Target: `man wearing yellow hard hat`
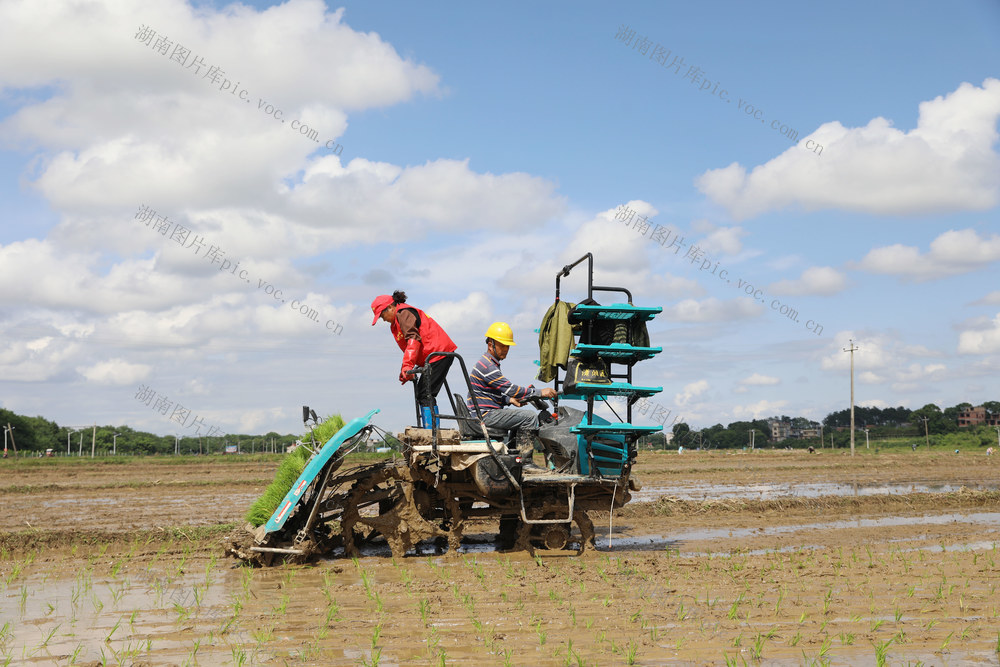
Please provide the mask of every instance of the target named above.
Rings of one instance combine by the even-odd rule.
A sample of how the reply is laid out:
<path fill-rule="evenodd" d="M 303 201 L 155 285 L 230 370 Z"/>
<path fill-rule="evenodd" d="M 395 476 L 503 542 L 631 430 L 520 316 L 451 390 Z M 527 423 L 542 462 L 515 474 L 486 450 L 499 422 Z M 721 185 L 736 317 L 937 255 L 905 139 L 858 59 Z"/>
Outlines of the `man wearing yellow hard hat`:
<path fill-rule="evenodd" d="M 531 466 L 531 437 L 539 428 L 538 413 L 533 410 L 517 410 L 533 397 L 556 398 L 556 391 L 548 386 L 538 391 L 532 384 L 525 387 L 511 383 L 500 370 L 500 363 L 507 355 L 510 348 L 515 345 L 511 328 L 507 323 L 498 321 L 490 325 L 485 334 L 487 347 L 486 352 L 477 362 L 470 374 L 472 393 L 468 401 L 469 411 L 475 414 L 472 399 L 473 395 L 483 415 L 483 422 L 489 428 L 509 431 L 516 435 L 520 451 L 526 465 Z"/>

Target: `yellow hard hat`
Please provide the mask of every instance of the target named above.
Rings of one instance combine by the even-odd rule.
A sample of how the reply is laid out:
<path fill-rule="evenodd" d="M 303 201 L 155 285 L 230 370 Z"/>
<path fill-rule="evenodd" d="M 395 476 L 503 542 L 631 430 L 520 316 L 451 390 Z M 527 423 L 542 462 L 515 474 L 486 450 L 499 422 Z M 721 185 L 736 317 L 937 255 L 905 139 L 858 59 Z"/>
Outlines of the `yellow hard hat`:
<path fill-rule="evenodd" d="M 516 345 L 513 339 L 513 333 L 511 327 L 505 322 L 498 321 L 491 324 L 485 333 L 485 337 L 489 339 L 493 339 L 502 344 L 510 346 Z"/>

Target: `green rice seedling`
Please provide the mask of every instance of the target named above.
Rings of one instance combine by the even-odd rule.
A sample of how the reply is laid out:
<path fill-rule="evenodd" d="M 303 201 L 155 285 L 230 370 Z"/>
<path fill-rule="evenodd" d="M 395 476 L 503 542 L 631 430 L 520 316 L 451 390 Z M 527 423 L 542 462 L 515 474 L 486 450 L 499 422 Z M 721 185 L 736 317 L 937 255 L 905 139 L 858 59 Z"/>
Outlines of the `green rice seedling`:
<path fill-rule="evenodd" d="M 62 624 L 58 624 L 48 632 L 43 638 L 41 642 L 38 647 L 39 649 L 46 647 L 55 633 Z"/>
<path fill-rule="evenodd" d="M 272 624 L 271 626 L 264 627 L 251 631 L 251 635 L 259 646 L 264 643 L 271 641 L 273 638 L 274 633 L 273 632 L 274 628 Z"/>
<path fill-rule="evenodd" d="M 789 640 L 788 646 L 792 647 L 796 646 L 798 642 L 803 638 L 800 632 L 796 632 Z"/>
<path fill-rule="evenodd" d="M 894 619 L 896 623 L 899 623 L 902 617 L 902 611 L 898 605 L 896 605 L 894 609 Z"/>
<path fill-rule="evenodd" d="M 874 619 L 870 627 L 870 632 L 875 633 L 883 624 L 885 619 L 881 619 L 875 620 Z"/>
<path fill-rule="evenodd" d="M 117 631 L 121 624 L 123 617 L 119 617 L 115 624 L 108 633 L 105 638 L 105 642 L 109 642 L 116 631 Z"/>
<path fill-rule="evenodd" d="M 372 575 L 366 570 L 362 569 L 360 574 L 366 595 L 369 599 L 373 599 L 373 582 Z M 457 592 L 457 585 L 454 587 Z"/>
<path fill-rule="evenodd" d="M 177 621 L 182 622 L 188 619 L 191 614 L 191 610 L 187 607 L 182 606 L 178 603 L 174 603 L 173 607 L 178 616 Z"/>
<path fill-rule="evenodd" d="M 633 665 L 636 663 L 638 651 L 638 645 L 635 641 L 630 641 L 626 648 L 624 656 L 625 662 L 628 665 Z"/>
<path fill-rule="evenodd" d="M 946 637 L 939 649 L 940 652 L 944 652 L 950 644 L 951 639 L 954 634 L 954 631 L 951 631 Z"/>
<path fill-rule="evenodd" d="M 74 650 L 69 659 L 69 665 L 76 665 L 80 655 L 84 647 L 82 643 L 79 643 Z"/>
<path fill-rule="evenodd" d="M 842 645 L 853 645 L 855 638 L 855 633 L 841 633 L 839 636 Z"/>
<path fill-rule="evenodd" d="M 246 662 L 248 657 L 245 650 L 241 647 L 233 646 L 231 650 L 233 660 L 233 664 L 238 667 L 242 667 Z"/>
<path fill-rule="evenodd" d="M 25 612 L 26 606 L 26 601 L 28 596 L 28 592 L 27 585 L 23 585 L 20 591 L 19 604 L 19 611 L 21 616 L 23 617 Z"/>
<path fill-rule="evenodd" d="M 234 618 L 238 617 L 242 609 L 244 604 L 243 600 L 234 597 L 231 601 L 230 605 L 233 609 L 233 616 Z"/>
<path fill-rule="evenodd" d="M 15 563 L 12 567 L 11 573 L 5 578 L 5 585 L 9 585 L 12 581 L 18 577 L 22 571 L 23 565 L 22 563 Z"/>
<path fill-rule="evenodd" d="M 304 469 L 312 453 L 304 447 L 299 447 L 283 457 L 276 472 L 274 479 L 248 511 L 245 518 L 250 523 L 256 527 L 266 523 L 295 482 Z M 340 415 L 333 415 L 315 428 L 314 432 L 317 442 L 322 443 L 326 442 L 343 427 L 344 422 Z"/>
<path fill-rule="evenodd" d="M 823 615 L 829 613 L 829 608 L 832 601 L 833 589 L 832 585 L 827 591 L 824 597 L 823 606 Z"/>
<path fill-rule="evenodd" d="M 876 661 L 877 667 L 883 667 L 886 665 L 888 649 L 894 640 L 890 639 L 885 641 L 874 644 Z"/>
<path fill-rule="evenodd" d="M 783 587 L 782 589 L 779 589 L 778 596 L 776 602 L 774 606 L 774 614 L 776 617 L 779 613 L 781 604 L 785 594 L 787 587 Z"/>
<path fill-rule="evenodd" d="M 960 639 L 964 640 L 968 638 L 971 634 L 974 625 L 970 625 L 965 628 L 959 635 Z"/>
<path fill-rule="evenodd" d="M 335 601 L 331 601 L 326 610 L 325 615 L 325 620 L 324 625 L 328 626 L 333 621 L 339 620 L 339 605 Z"/>
<path fill-rule="evenodd" d="M 199 637 L 193 640 L 193 646 L 191 651 L 188 656 L 189 660 L 192 664 L 197 664 L 197 653 L 200 648 L 202 638 Z"/>
<path fill-rule="evenodd" d="M 820 660 L 824 660 L 831 647 L 832 641 L 829 637 L 824 639 L 821 645 L 818 653 L 818 657 Z"/>
<path fill-rule="evenodd" d="M 281 596 L 278 604 L 274 609 L 275 613 L 284 614 L 286 611 L 287 605 L 290 600 L 290 596 L 286 593 Z"/>
<path fill-rule="evenodd" d="M 741 646 L 742 644 L 742 630 L 734 639 L 732 643 L 732 646 L 737 648 Z"/>
<path fill-rule="evenodd" d="M 380 664 L 382 649 L 380 648 L 372 648 L 370 656 L 370 660 L 366 659 L 362 655 L 362 664 L 366 667 L 376 667 Z"/>
<path fill-rule="evenodd" d="M 750 649 L 751 657 L 755 660 L 760 660 L 766 639 L 762 634 L 758 632 L 753 639 L 753 643 Z"/>
<path fill-rule="evenodd" d="M 730 620 L 734 620 L 738 617 L 739 613 L 739 604 L 743 601 L 744 597 L 744 593 L 742 591 L 737 598 L 736 598 L 731 606 L 729 611 L 727 614 L 727 618 Z"/>

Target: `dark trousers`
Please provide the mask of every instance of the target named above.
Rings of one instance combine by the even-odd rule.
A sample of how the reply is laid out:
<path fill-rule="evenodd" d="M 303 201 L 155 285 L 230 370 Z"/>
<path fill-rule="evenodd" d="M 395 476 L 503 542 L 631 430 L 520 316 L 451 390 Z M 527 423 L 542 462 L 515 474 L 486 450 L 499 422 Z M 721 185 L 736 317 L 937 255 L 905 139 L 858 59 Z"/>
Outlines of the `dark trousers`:
<path fill-rule="evenodd" d="M 454 357 L 443 357 L 431 362 L 429 372 L 421 374 L 416 386 L 418 404 L 422 407 L 433 407 L 436 403 L 435 399 L 443 384 Z"/>

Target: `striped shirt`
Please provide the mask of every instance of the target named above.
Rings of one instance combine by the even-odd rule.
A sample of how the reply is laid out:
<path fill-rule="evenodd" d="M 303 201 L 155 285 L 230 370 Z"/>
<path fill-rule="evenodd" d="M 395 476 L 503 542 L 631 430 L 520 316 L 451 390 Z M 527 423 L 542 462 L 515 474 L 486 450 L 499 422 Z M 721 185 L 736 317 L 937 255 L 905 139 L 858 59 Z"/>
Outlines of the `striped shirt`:
<path fill-rule="evenodd" d="M 522 400 L 534 397 L 540 396 L 540 392 L 532 386 L 524 387 L 511 383 L 503 374 L 499 365 L 499 360 L 488 352 L 479 359 L 470 375 L 470 381 L 472 388 L 472 394 L 467 401 L 467 406 L 471 414 L 476 415 L 472 400 L 474 396 L 483 414 L 492 410 L 503 408 L 510 404 L 510 399 Z"/>

